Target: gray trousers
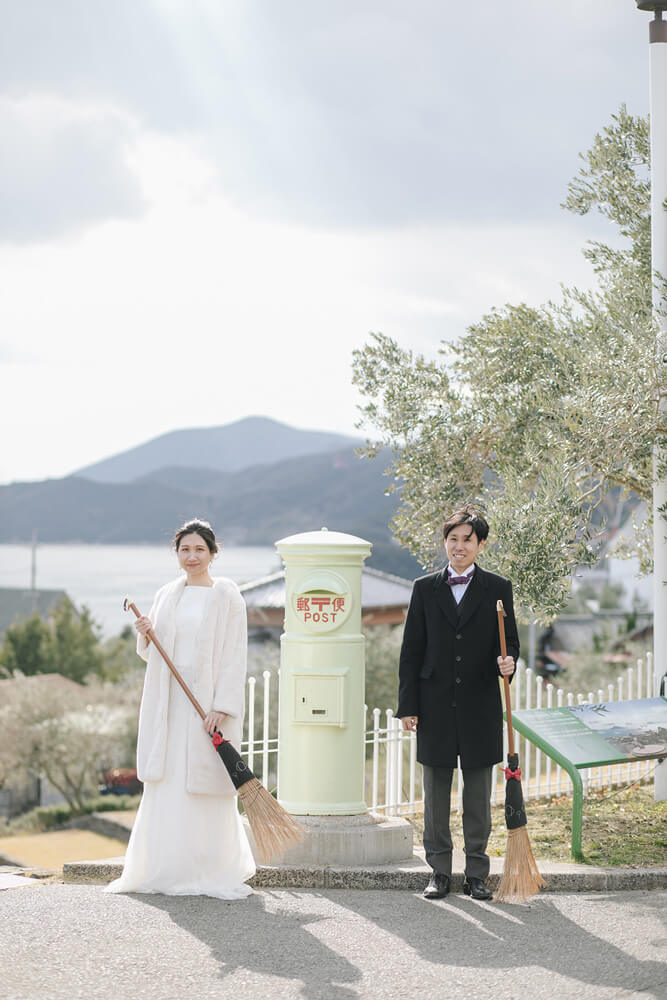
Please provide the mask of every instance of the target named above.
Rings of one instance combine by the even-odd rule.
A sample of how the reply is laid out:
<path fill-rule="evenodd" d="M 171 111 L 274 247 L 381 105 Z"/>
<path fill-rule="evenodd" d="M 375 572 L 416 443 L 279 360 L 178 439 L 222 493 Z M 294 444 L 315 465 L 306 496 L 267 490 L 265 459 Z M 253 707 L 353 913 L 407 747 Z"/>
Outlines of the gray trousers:
<path fill-rule="evenodd" d="M 491 807 L 490 803 L 493 767 L 463 770 L 463 826 L 466 876 L 484 879 L 489 875 L 490 863 L 486 849 L 491 830 Z M 427 863 L 436 871 L 451 876 L 453 847 L 450 830 L 450 809 L 453 768 L 423 766 L 424 796 L 424 845 Z"/>

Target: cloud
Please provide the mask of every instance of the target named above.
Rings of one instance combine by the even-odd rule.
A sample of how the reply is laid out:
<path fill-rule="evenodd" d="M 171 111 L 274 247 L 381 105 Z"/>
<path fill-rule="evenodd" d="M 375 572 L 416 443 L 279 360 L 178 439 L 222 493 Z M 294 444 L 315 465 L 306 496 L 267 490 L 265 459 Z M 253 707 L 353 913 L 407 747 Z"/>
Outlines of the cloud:
<path fill-rule="evenodd" d="M 244 16 L 229 20 L 229 5 L 206 5 L 208 44 L 197 44 L 190 15 L 173 3 L 165 20 L 183 44 L 182 56 L 197 52 L 197 66 L 191 77 L 207 127 L 203 138 L 218 164 L 223 190 L 250 211 L 316 226 L 390 226 L 432 222 L 554 219 L 567 183 L 577 167 L 577 155 L 624 99 L 646 108 L 646 48 L 642 18 L 622 0 L 593 0 L 584 17 L 576 0 L 536 10 L 534 0 L 518 0 L 509 6 L 483 0 L 473 7 L 417 0 L 409 5 L 396 0 L 328 5 L 285 0 L 280 4 L 244 3 Z"/>
<path fill-rule="evenodd" d="M 2 335 L 9 346 L 28 344 L 35 358 L 8 371 L 1 404 L 8 427 L 13 413 L 21 412 L 21 435 L 7 436 L 0 466 L 0 479 L 60 475 L 174 427 L 220 425 L 252 413 L 267 413 L 288 423 L 353 432 L 357 394 L 351 383 L 351 354 L 375 329 L 430 357 L 436 357 L 441 338 L 453 339 L 492 306 L 523 300 L 535 305 L 558 292 L 558 283 L 585 284 L 591 268 L 576 250 L 586 220 L 566 216 L 546 234 L 540 223 L 507 227 L 453 226 L 322 231 L 250 218 L 219 197 L 197 197 L 210 178 L 204 165 L 172 141 L 155 138 L 143 144 L 135 163 L 143 184 L 154 191 L 156 174 L 164 188 L 146 216 L 91 229 L 76 240 L 0 249 L 0 269 L 4 275 Z"/>
<path fill-rule="evenodd" d="M 573 217 L 558 208 L 582 151 L 624 100 L 635 113 L 647 110 L 647 18 L 628 0 L 565 0 L 551 7 L 524 0 L 457 5 L 428 0 L 339 0 L 329 4 L 299 0 L 97 0 L 0 0 L 3 18 L 0 36 L 0 269 L 3 274 L 2 355 L 10 370 L 1 404 L 7 417 L 22 413 L 21 432 L 5 442 L 0 477 L 58 475 L 174 427 L 225 423 L 256 411 L 290 422 L 350 431 L 356 416 L 349 355 L 375 329 L 430 357 L 495 304 L 559 297 L 559 283 L 588 285 L 591 271 L 578 250 L 588 237 L 609 238 L 601 220 Z"/>
<path fill-rule="evenodd" d="M 217 166 L 220 190 L 246 212 L 313 226 L 393 226 L 436 222 L 555 219 L 568 180 L 577 169 L 577 156 L 625 99 L 638 111 L 646 110 L 646 19 L 626 0 L 567 0 L 557 5 L 535 5 L 534 0 L 516 0 L 510 5 L 481 0 L 472 7 L 433 0 L 339 0 L 334 4 L 255 0 L 117 0 L 113 5 L 67 0 L 48 6 L 39 0 L 10 4 L 0 46 L 0 84 L 8 94 L 40 87 L 79 101 L 83 96 L 124 109 L 145 129 L 186 139 Z"/>
<path fill-rule="evenodd" d="M 31 97 L 20 100 L 0 99 L 0 131 L 4 151 L 0 159 L 0 241 L 17 243 L 54 238 L 102 221 L 137 216 L 144 210 L 145 200 L 137 177 L 128 164 L 127 152 L 135 131 L 130 121 L 108 108 L 83 105 L 48 97 Z"/>
<path fill-rule="evenodd" d="M 190 93 L 180 53 L 180 40 L 172 35 L 165 20 L 165 11 L 171 5 L 161 0 L 116 0 L 112 3 L 89 0 L 60 0 L 56 3 L 46 3 L 42 0 L 0 0 L 3 30 L 0 36 L 0 91 L 15 98 L 38 93 L 50 93 L 77 102 L 83 100 L 124 108 L 147 125 L 169 130 L 196 125 L 198 112 L 195 95 Z M 192 12 L 195 17 L 199 0 L 193 0 Z"/>

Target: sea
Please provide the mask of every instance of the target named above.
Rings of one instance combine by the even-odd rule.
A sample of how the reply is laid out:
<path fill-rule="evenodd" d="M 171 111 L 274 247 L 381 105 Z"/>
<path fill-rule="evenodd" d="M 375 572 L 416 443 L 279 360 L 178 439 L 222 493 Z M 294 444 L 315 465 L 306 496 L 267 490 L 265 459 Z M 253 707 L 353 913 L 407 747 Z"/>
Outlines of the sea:
<path fill-rule="evenodd" d="M 181 573 L 174 553 L 166 546 L 136 545 L 97 545 L 81 544 L 37 544 L 35 556 L 35 585 L 37 589 L 63 589 L 78 607 L 86 605 L 101 628 L 104 639 L 116 635 L 129 623 L 132 616 L 123 610 L 124 597 L 130 597 L 143 613 L 148 613 L 154 595 L 158 588 Z M 276 550 L 269 546 L 231 546 L 220 551 L 212 567 L 212 575 L 230 577 L 239 584 L 261 578 L 280 569 L 282 564 Z M 28 544 L 0 545 L 0 587 L 31 588 L 32 547 Z"/>

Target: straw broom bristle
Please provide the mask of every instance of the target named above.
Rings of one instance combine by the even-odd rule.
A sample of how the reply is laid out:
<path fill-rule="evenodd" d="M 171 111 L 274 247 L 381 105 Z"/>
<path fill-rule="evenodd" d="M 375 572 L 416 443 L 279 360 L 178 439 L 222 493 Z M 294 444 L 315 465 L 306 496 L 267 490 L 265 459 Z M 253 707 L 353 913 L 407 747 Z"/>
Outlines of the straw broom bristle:
<path fill-rule="evenodd" d="M 508 830 L 507 845 L 504 868 L 498 887 L 494 895 L 494 902 L 525 902 L 539 891 L 546 884 L 539 871 L 535 861 L 526 826 Z"/>
<path fill-rule="evenodd" d="M 267 863 L 273 858 L 281 855 L 304 839 L 305 833 L 302 827 L 280 804 L 267 790 L 258 779 L 253 777 L 237 790 L 244 807 L 255 841 L 260 861 Z"/>

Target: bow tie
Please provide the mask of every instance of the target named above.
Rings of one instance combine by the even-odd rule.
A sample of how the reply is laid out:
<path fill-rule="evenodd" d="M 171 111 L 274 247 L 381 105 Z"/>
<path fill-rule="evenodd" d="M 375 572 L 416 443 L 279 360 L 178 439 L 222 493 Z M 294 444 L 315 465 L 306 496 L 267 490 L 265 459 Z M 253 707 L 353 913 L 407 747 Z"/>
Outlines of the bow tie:
<path fill-rule="evenodd" d="M 473 573 L 468 576 L 447 576 L 446 582 L 450 587 L 462 584 L 468 584 L 472 578 Z"/>

